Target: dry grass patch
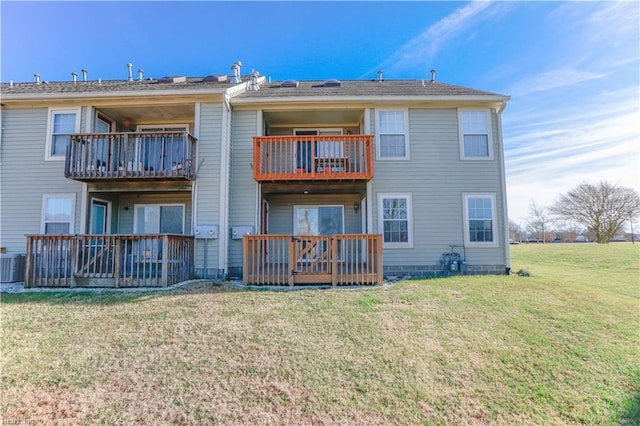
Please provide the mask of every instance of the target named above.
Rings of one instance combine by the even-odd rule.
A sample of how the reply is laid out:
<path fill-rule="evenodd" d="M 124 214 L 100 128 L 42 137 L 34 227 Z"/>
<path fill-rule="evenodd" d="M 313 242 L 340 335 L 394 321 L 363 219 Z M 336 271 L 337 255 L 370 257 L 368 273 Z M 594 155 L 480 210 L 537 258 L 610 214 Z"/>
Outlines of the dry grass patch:
<path fill-rule="evenodd" d="M 514 248 L 514 268 L 528 267 L 533 277 L 466 277 L 409 281 L 393 287 L 368 290 L 240 291 L 236 287 L 201 284 L 167 293 L 122 294 L 68 293 L 6 295 L 2 301 L 2 418 L 28 418 L 43 424 L 432 424 L 610 424 L 638 421 L 639 359 L 637 348 L 638 246 L 559 246 Z M 607 273 L 574 264 L 576 258 L 609 258 L 600 265 Z"/>

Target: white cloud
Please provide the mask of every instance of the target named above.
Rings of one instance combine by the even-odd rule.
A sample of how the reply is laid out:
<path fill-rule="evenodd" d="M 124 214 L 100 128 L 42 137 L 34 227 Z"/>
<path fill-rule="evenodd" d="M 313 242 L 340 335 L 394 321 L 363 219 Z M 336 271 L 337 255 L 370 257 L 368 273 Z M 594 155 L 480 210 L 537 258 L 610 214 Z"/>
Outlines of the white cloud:
<path fill-rule="evenodd" d="M 548 71 L 533 77 L 529 76 L 514 85 L 508 92 L 513 96 L 523 96 L 538 92 L 548 91 L 549 90 L 562 88 L 582 83 L 587 81 L 600 79 L 605 77 L 609 74 L 594 72 L 584 71 L 568 68 L 559 69 Z"/>
<path fill-rule="evenodd" d="M 429 27 L 424 31 L 397 50 L 389 57 L 375 67 L 363 74 L 360 78 L 370 75 L 378 69 L 383 69 L 391 71 L 413 68 L 417 66 L 424 67 L 436 54 L 441 48 L 443 44 L 473 26 L 483 12 L 496 8 L 497 3 L 486 1 L 480 1 L 476 0 L 460 8 Z"/>

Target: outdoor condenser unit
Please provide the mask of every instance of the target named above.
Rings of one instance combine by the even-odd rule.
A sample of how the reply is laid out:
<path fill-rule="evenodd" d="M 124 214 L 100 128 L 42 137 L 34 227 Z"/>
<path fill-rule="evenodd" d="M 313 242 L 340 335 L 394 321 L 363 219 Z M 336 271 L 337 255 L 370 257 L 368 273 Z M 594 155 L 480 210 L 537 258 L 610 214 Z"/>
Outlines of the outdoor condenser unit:
<path fill-rule="evenodd" d="M 25 265 L 25 255 L 21 254 L 15 255 L 0 255 L 0 282 L 4 283 L 13 282 L 20 282 L 24 281 Z"/>

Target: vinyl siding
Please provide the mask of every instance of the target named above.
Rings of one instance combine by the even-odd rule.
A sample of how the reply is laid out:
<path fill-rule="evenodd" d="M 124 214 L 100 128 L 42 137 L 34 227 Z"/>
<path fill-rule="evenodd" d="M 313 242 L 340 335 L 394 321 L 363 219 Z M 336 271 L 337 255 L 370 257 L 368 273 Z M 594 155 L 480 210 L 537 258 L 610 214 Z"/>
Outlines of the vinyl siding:
<path fill-rule="evenodd" d="M 255 228 L 257 219 L 256 204 L 257 184 L 253 178 L 252 164 L 253 160 L 253 138 L 256 134 L 258 116 L 256 111 L 235 111 L 232 116 L 231 147 L 230 162 L 231 166 L 230 175 L 230 206 L 229 215 L 230 227 L 239 226 L 251 226 Z M 237 268 L 242 266 L 242 239 L 229 239 L 229 268 Z M 230 229 L 219 231 L 221 232 L 230 232 Z"/>
<path fill-rule="evenodd" d="M 269 234 L 293 234 L 293 212 L 294 206 L 315 205 L 340 205 L 344 206 L 344 217 L 345 233 L 362 233 L 362 213 L 360 210 L 356 213 L 353 208 L 354 203 L 360 203 L 359 196 L 350 194 L 334 195 L 282 195 L 272 196 L 268 198 L 269 204 Z"/>
<path fill-rule="evenodd" d="M 78 182 L 64 178 L 64 161 L 44 161 L 46 141 L 48 112 L 47 108 L 20 109 L 2 108 L 2 128 L 0 179 L 0 204 L 1 208 L 0 231 L 0 245 L 7 248 L 7 254 L 24 253 L 26 249 L 26 234 L 40 234 L 41 228 L 42 194 L 71 193 L 75 195 L 75 217 L 74 232 L 78 233 L 83 231 L 80 227 L 83 185 Z M 83 130 L 86 108 L 82 108 L 81 127 Z"/>
<path fill-rule="evenodd" d="M 464 229 L 462 193 L 496 193 L 497 238 L 502 246 L 504 228 L 502 212 L 504 201 L 501 191 L 499 155 L 490 161 L 461 161 L 459 150 L 458 116 L 457 109 L 409 109 L 410 161 L 375 161 L 375 177 L 372 183 L 374 232 L 379 231 L 378 193 L 412 193 L 413 248 L 384 248 L 384 266 L 407 265 L 437 265 L 451 244 L 462 245 L 464 241 Z M 505 265 L 504 247 L 488 248 L 467 248 L 466 254 L 469 265 Z M 498 153 L 499 147 L 496 115 L 492 113 L 493 141 L 494 153 Z M 372 120 L 372 134 L 374 130 L 374 120 Z"/>
<path fill-rule="evenodd" d="M 202 164 L 198 171 L 195 200 L 197 200 L 196 225 L 219 225 L 220 191 L 220 164 L 222 129 L 222 103 L 202 103 L 200 110 L 200 122 L 198 140 L 198 154 L 197 161 Z M 210 240 L 207 249 L 207 269 L 217 268 L 219 255 L 219 244 Z M 197 239 L 196 244 L 195 269 L 204 269 L 204 241 Z M 219 233 L 225 231 L 219 228 Z"/>

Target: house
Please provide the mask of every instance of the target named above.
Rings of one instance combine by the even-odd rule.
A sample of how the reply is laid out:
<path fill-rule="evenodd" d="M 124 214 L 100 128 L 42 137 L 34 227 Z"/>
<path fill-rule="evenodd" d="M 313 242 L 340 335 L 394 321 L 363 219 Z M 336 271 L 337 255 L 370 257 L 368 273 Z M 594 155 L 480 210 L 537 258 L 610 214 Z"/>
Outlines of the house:
<path fill-rule="evenodd" d="M 26 253 L 26 282 L 34 286 L 163 286 L 195 277 L 240 278 L 247 284 L 291 285 L 309 283 L 380 284 L 384 275 L 433 276 L 456 269 L 469 273 L 506 273 L 510 268 L 501 115 L 509 97 L 434 81 L 377 79 L 353 81 L 268 81 L 262 76 L 240 77 L 240 63 L 235 63 L 233 76 L 142 78 L 117 81 L 81 81 L 2 84 L 1 203 L 0 245 L 10 254 Z"/>

